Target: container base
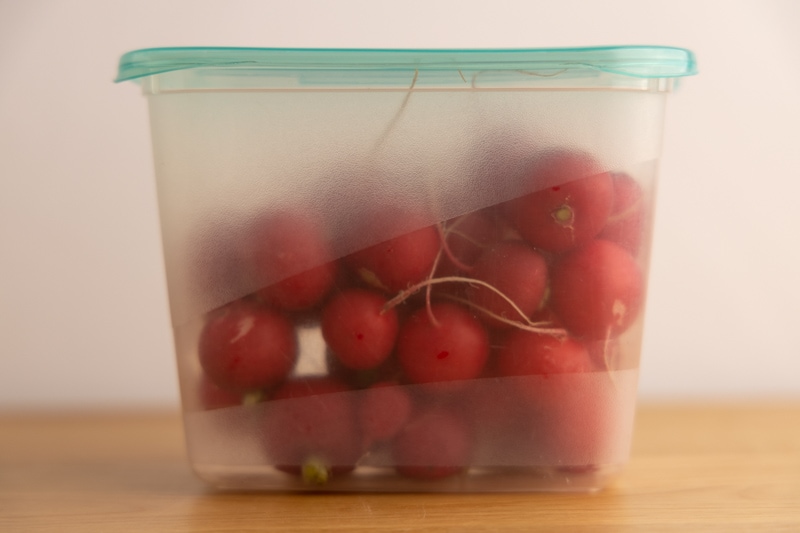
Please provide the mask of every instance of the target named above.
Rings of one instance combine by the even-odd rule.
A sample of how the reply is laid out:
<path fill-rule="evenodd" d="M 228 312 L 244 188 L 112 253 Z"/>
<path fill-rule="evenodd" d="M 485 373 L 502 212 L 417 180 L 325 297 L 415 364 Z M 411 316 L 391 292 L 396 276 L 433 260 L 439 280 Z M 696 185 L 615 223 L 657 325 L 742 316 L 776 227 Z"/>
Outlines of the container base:
<path fill-rule="evenodd" d="M 360 468 L 357 475 L 345 475 L 333 478 L 323 485 L 306 483 L 301 478 L 281 472 L 271 467 L 237 467 L 209 465 L 196 465 L 195 472 L 204 482 L 217 489 L 244 491 L 319 492 L 415 492 L 423 493 L 444 492 L 597 492 L 609 486 L 624 469 L 624 465 L 610 465 L 588 468 L 584 466 L 544 467 L 509 467 L 470 469 L 459 475 L 436 481 L 427 480 L 423 481 L 399 477 L 393 469 L 368 467 Z"/>

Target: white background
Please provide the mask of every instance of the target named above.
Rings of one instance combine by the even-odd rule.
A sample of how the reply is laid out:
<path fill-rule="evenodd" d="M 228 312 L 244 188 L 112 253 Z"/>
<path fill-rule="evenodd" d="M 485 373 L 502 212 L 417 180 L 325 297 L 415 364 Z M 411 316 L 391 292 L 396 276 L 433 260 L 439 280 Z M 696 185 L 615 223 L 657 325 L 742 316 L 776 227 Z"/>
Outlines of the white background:
<path fill-rule="evenodd" d="M 668 105 L 640 389 L 642 398 L 671 400 L 800 397 L 800 34 L 800 1 L 676 1 L 606 0 L 602 2 L 470 1 L 162 1 L 0 1 L 0 409 L 175 406 L 178 400 L 160 245 L 145 99 L 134 84 L 112 85 L 119 56 L 129 50 L 155 46 L 392 47 L 541 47 L 617 44 L 659 44 L 688 47 L 697 53 L 701 75 L 684 81 Z"/>

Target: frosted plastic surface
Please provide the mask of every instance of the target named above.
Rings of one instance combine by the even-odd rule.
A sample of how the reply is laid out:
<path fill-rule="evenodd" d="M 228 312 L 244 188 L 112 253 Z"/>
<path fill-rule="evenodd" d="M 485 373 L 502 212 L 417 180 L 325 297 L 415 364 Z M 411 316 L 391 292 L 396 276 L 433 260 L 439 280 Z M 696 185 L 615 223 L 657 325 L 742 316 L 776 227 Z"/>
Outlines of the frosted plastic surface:
<path fill-rule="evenodd" d="M 631 444 L 638 371 L 633 369 L 572 375 L 493 378 L 473 380 L 468 393 L 437 390 L 436 385 L 405 387 L 413 395 L 438 395 L 440 401 L 462 402 L 470 396 L 480 396 L 502 402 L 509 390 L 520 385 L 550 391 L 567 387 L 574 391 L 575 407 L 586 412 L 585 424 L 594 424 L 595 439 L 568 441 L 566 446 L 553 444 L 553 439 L 562 439 L 573 430 L 568 427 L 561 428 L 565 435 L 541 434 L 540 427 L 553 427 L 554 422 L 547 413 L 531 413 L 522 406 L 504 403 L 503 424 L 487 423 L 487 413 L 472 411 L 469 415 L 484 423 L 472 426 L 473 446 L 468 466 L 455 481 L 403 481 L 392 474 L 398 464 L 389 447 L 378 448 L 360 458 L 352 475 L 336 481 L 326 488 L 332 490 L 451 490 L 467 484 L 478 490 L 505 476 L 521 476 L 527 478 L 524 484 L 499 486 L 503 489 L 529 490 L 537 485 L 551 490 L 573 478 L 591 483 L 582 489 L 598 488 L 595 476 L 600 471 L 614 470 L 627 462 Z M 224 472 L 223 478 L 249 488 L 309 489 L 301 480 L 267 465 L 286 464 L 291 458 L 270 455 L 264 443 L 271 438 L 281 438 L 265 431 L 269 417 L 286 402 L 304 406 L 319 401 L 312 397 L 260 403 L 256 405 L 187 413 L 185 419 L 191 461 L 199 474 L 212 480 Z M 361 402 L 364 391 L 337 393 L 353 403 Z M 445 463 L 432 466 L 449 466 Z"/>
<path fill-rule="evenodd" d="M 570 74 L 505 86 L 491 82 L 492 74 L 454 90 L 417 80 L 418 73 L 401 69 L 392 73 L 393 84 L 371 89 L 337 86 L 292 88 L 276 71 L 264 79 L 248 74 L 219 91 L 214 85 L 237 77 L 224 69 L 189 70 L 152 77 L 144 82 L 150 109 L 166 271 L 190 458 L 198 475 L 217 487 L 292 490 L 596 490 L 606 485 L 628 459 L 634 414 L 663 107 L 669 80 L 634 80 L 601 73 L 612 81 L 603 90 L 573 82 Z M 520 243 L 548 270 L 532 308 L 494 314 L 474 291 L 477 265 L 451 264 L 458 276 L 440 270 L 453 256 L 447 240 L 460 232 L 458 217 L 477 214 L 489 217 L 492 235 L 485 243 L 466 229 L 464 235 L 485 254 L 499 244 Z M 423 311 L 434 323 L 441 303 L 458 306 L 485 339 L 484 358 L 467 378 L 420 377 L 408 368 L 433 343 L 428 336 L 401 356 L 401 343 L 412 336 L 406 327 Z M 383 297 L 380 316 L 397 311 L 399 332 L 380 365 L 349 369 L 323 326 L 325 312 L 338 296 L 357 290 Z M 590 189 L 603 217 L 587 241 L 570 249 L 532 241 L 520 220 L 534 192 L 575 191 L 575 183 L 595 183 L 597 176 L 603 184 Z M 418 230 L 432 232 L 437 260 L 427 263 L 422 276 L 394 287 L 354 259 L 365 249 Z M 392 436 L 369 435 L 362 411 L 373 383 L 399 387 L 411 407 Z M 559 340 L 543 369 L 501 368 L 499 361 L 515 333 L 528 329 Z M 590 241 L 602 240 L 616 261 L 596 257 L 567 282 L 566 295 L 602 270 L 596 286 L 583 287 L 556 307 L 555 273 Z M 416 460 L 412 428 L 428 417 L 444 427 L 433 453 Z M 572 195 L 546 213 L 545 225 L 566 213 L 571 239 L 578 239 L 578 211 L 590 219 L 594 201 L 577 208 Z M 253 364 L 278 344 L 293 358 L 285 373 L 250 384 L 251 374 L 274 370 L 285 359 Z M 290 287 L 289 301 L 316 283 L 315 272 L 332 277 L 310 304 L 287 303 L 274 289 Z M 576 153 L 594 162 L 569 172 L 535 172 L 544 161 L 575 161 Z M 584 312 L 608 296 L 609 320 L 596 332 Z M 456 277 L 452 290 L 438 289 L 426 304 L 424 291 L 408 291 L 409 285 L 438 281 Z M 239 341 L 254 332 L 270 331 L 252 352 L 239 352 Z M 537 283 L 529 277 L 507 291 L 513 300 Z M 449 347 L 434 355 L 435 361 L 463 356 Z M 560 351 L 572 341 L 579 347 L 578 356 Z M 548 371 L 570 357 L 578 357 L 574 365 Z M 334 383 L 328 392 L 312 392 L 314 387 Z M 398 441 L 411 438 L 409 456 Z M 624 277 L 605 271 L 626 268 Z M 437 446 L 450 450 L 439 459 Z"/>
<path fill-rule="evenodd" d="M 664 93 L 637 91 L 412 91 L 278 91 L 274 92 L 197 92 L 150 95 L 150 105 L 164 251 L 173 325 L 178 326 L 206 312 L 279 280 L 247 275 L 230 275 L 229 265 L 259 217 L 289 209 L 313 214 L 331 237 L 332 260 L 399 234 L 502 202 L 556 183 L 535 183 L 522 179 L 531 162 L 550 150 L 568 148 L 590 152 L 608 170 L 623 169 L 658 159 Z M 367 215 L 389 207 L 414 217 L 398 216 L 389 226 L 373 225 L 368 232 L 352 231 Z M 298 271 L 316 266 L 298 265 Z"/>

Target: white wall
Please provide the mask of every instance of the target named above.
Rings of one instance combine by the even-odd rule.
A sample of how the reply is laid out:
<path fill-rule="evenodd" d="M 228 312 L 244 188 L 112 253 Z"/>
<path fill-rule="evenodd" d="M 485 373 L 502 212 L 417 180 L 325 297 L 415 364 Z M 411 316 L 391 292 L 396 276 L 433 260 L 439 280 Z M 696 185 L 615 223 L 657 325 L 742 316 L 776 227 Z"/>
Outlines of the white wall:
<path fill-rule="evenodd" d="M 790 1 L 674 1 L 606 0 L 602 2 L 468 1 L 184 1 L 141 0 L 129 1 L 0 1 L 0 408 L 175 405 L 178 400 L 157 221 L 145 101 L 134 84 L 111 84 L 120 54 L 143 47 L 195 45 L 346 47 L 525 47 L 612 44 L 661 44 L 687 47 L 696 51 L 702 75 L 685 81 L 669 103 L 641 381 L 643 398 L 800 397 L 800 107 L 797 92 L 800 82 L 800 3 Z"/>

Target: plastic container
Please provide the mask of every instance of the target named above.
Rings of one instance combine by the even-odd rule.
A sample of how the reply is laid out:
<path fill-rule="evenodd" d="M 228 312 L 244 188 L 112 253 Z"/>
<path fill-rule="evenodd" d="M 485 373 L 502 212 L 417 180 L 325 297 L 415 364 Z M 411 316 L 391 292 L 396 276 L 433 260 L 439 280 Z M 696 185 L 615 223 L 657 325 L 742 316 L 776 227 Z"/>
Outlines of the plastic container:
<path fill-rule="evenodd" d="M 691 52 L 658 46 L 533 50 L 308 50 L 200 48 L 140 50 L 121 57 L 118 81 L 137 79 L 149 101 L 164 253 L 189 456 L 197 475 L 215 487 L 242 489 L 361 491 L 470 491 L 597 490 L 608 484 L 628 460 L 634 416 L 654 200 L 665 100 L 676 79 L 696 72 Z"/>

